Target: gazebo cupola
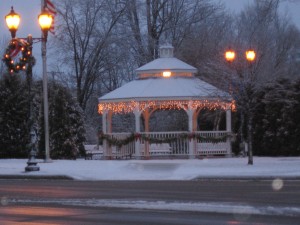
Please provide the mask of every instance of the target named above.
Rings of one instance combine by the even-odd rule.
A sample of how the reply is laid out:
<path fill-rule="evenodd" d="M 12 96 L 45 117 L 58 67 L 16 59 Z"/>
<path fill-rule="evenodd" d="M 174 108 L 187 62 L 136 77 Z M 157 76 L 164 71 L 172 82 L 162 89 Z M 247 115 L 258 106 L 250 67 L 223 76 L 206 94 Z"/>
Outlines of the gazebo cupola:
<path fill-rule="evenodd" d="M 171 45 L 167 44 L 162 46 L 159 49 L 159 55 L 160 57 L 145 65 L 141 67 L 136 70 L 137 76 L 142 79 L 144 78 L 157 77 L 163 77 L 167 78 L 172 77 L 192 77 L 197 71 L 197 69 L 174 57 L 174 47 Z"/>

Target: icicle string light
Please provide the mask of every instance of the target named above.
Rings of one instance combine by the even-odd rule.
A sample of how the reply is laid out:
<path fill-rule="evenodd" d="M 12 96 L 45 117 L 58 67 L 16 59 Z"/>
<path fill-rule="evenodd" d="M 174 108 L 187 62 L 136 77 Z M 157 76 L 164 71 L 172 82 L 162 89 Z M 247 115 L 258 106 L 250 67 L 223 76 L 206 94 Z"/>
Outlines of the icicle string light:
<path fill-rule="evenodd" d="M 170 100 L 154 101 L 148 100 L 150 101 L 145 101 L 137 102 L 139 101 L 119 102 L 102 102 L 98 104 L 98 112 L 101 114 L 106 111 L 110 111 L 114 113 L 130 113 L 137 109 L 140 111 L 144 111 L 146 109 L 152 109 L 154 108 L 162 110 L 178 110 L 185 109 L 183 110 L 191 109 L 195 110 L 201 108 L 206 108 L 212 110 L 222 109 L 224 110 L 231 109 L 233 112 L 235 108 L 235 101 L 230 102 L 226 102 L 217 100 L 211 101 L 213 100 Z"/>

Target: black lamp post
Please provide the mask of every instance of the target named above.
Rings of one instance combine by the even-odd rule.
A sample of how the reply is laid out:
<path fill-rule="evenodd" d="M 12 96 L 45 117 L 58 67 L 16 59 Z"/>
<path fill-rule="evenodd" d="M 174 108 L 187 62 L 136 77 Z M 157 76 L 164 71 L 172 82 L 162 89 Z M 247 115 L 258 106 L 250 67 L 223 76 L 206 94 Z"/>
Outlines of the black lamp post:
<path fill-rule="evenodd" d="M 253 127 L 252 126 L 253 121 L 253 116 L 251 112 L 252 108 L 248 108 L 246 113 L 248 113 L 248 126 L 248 143 L 245 143 L 243 135 L 243 125 L 245 116 L 243 110 L 241 113 L 241 138 L 244 145 L 244 148 L 247 148 L 248 152 L 248 163 L 249 165 L 253 165 L 253 159 L 252 140 L 252 131 Z M 245 57 L 248 62 L 248 63 L 252 64 L 255 61 L 256 57 L 256 52 L 252 49 L 250 49 L 245 52 Z M 235 58 L 236 55 L 234 50 L 230 49 L 226 51 L 224 56 L 227 62 L 231 64 L 232 63 L 234 62 Z M 241 74 L 238 75 L 241 77 L 243 77 L 243 73 L 241 71 Z M 251 89 L 251 85 L 252 84 L 248 85 Z"/>
<path fill-rule="evenodd" d="M 28 50 L 27 55 L 32 57 L 29 59 L 35 59 L 31 56 L 32 52 L 32 45 L 34 40 L 42 41 L 42 47 L 43 69 L 43 88 L 44 106 L 45 128 L 45 144 L 46 142 L 45 150 L 46 154 L 45 161 L 50 161 L 49 144 L 49 138 L 48 115 L 48 100 L 47 79 L 46 60 L 46 49 L 47 35 L 51 25 L 53 19 L 51 15 L 44 10 L 42 12 L 38 17 L 39 23 L 41 27 L 43 34 L 42 38 L 34 38 L 30 35 L 26 38 L 16 38 L 16 32 L 20 23 L 20 16 L 16 13 L 14 11 L 13 7 L 11 7 L 11 12 L 5 16 L 6 23 L 11 33 L 11 36 L 13 40 L 25 42 Z M 30 101 L 29 111 L 30 135 L 30 148 L 29 159 L 27 163 L 27 167 L 25 167 L 25 171 L 39 171 L 40 169 L 35 159 L 36 155 L 36 132 L 32 123 L 32 106 L 31 95 L 32 73 L 32 68 L 34 65 L 34 60 L 30 60 L 26 63 L 28 64 L 27 69 L 25 65 L 22 69 L 26 69 L 27 80 L 28 84 L 28 89 Z M 14 70 L 9 71 L 14 73 Z"/>

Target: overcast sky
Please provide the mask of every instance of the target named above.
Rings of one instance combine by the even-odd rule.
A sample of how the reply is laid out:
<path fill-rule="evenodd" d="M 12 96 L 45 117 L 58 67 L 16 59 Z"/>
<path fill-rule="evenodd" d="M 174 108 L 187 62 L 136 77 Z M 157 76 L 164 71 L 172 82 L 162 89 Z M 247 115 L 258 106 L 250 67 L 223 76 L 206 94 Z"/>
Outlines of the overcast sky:
<path fill-rule="evenodd" d="M 21 15 L 21 23 L 17 35 L 19 37 L 27 37 L 28 34 L 32 34 L 34 38 L 35 37 L 40 37 L 41 35 L 40 29 L 37 18 L 41 10 L 41 0 L 0 0 L 0 17 L 2 19 L 0 23 L 0 39 L 5 38 L 9 41 L 10 34 L 6 26 L 4 18 L 10 11 L 11 6 L 15 6 L 14 7 L 15 12 Z M 291 18 L 300 30 L 300 0 L 283 0 L 280 9 L 282 13 L 286 11 Z M 246 6 L 253 2 L 253 0 L 211 0 L 214 1 L 218 1 L 223 2 L 229 11 L 238 12 Z M 37 60 L 37 63 L 34 70 L 38 70 L 41 71 L 41 65 L 42 63 L 40 57 L 41 53 L 41 49 L 40 44 L 35 44 L 33 49 L 33 53 Z M 51 34 L 49 34 L 49 38 L 51 39 Z M 48 49 L 52 47 L 48 45 Z M 51 0 L 55 3 L 56 0 Z"/>

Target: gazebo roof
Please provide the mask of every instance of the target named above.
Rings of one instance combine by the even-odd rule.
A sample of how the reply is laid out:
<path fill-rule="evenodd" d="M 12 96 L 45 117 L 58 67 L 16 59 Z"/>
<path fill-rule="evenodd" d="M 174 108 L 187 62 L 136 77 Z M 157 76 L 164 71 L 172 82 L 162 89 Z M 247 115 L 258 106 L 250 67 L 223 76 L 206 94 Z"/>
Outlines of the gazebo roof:
<path fill-rule="evenodd" d="M 228 99 L 229 95 L 215 87 L 197 78 L 193 77 L 173 77 L 169 78 L 153 78 L 139 79 L 132 81 L 117 89 L 99 98 L 99 102 L 133 101 L 132 100 L 138 101 L 157 100 L 180 100 L 203 99 L 217 99 L 226 97 Z"/>
<path fill-rule="evenodd" d="M 131 112 L 138 107 L 140 111 L 146 108 L 155 108 L 157 107 L 165 109 L 170 108 L 179 108 L 186 107 L 188 103 L 193 109 L 205 107 L 210 108 L 227 108 L 231 105 L 230 101 L 232 100 L 228 93 L 222 91 L 206 82 L 199 79 L 193 75 L 198 71 L 195 67 L 189 65 L 173 56 L 173 47 L 169 45 L 160 47 L 160 58 L 157 59 L 137 69 L 138 78 L 107 94 L 99 98 L 98 112 L 102 113 L 106 110 L 111 110 L 114 112 Z M 164 71 L 169 73 L 168 77 L 164 77 Z"/>
<path fill-rule="evenodd" d="M 168 70 L 174 72 L 187 72 L 196 73 L 197 71 L 198 70 L 194 67 L 174 57 L 170 57 L 166 58 L 159 58 L 152 61 L 137 69 L 136 70 L 137 73 L 139 74 L 145 72 L 153 72 L 157 71 Z"/>

